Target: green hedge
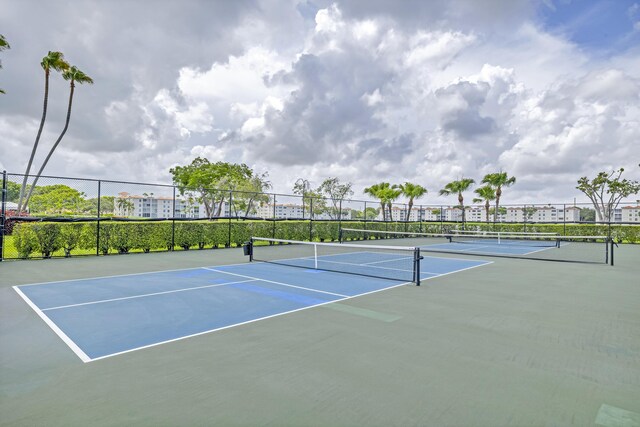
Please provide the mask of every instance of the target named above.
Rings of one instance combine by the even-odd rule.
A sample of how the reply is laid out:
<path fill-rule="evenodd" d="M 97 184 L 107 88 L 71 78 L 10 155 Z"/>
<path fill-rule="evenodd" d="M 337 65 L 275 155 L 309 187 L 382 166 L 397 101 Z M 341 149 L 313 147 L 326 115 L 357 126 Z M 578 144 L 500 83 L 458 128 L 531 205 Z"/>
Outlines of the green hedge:
<path fill-rule="evenodd" d="M 183 250 L 240 246 L 252 236 L 261 237 L 272 237 L 292 240 L 339 241 L 339 227 L 385 231 L 407 231 L 433 233 L 445 232 L 453 228 L 459 228 L 461 224 L 443 223 L 368 222 L 348 221 L 312 221 L 254 221 L 176 221 L 174 231 L 172 221 L 146 222 L 100 222 L 99 229 L 97 222 L 70 223 L 52 222 L 16 223 L 11 236 L 5 238 L 4 258 L 18 258 L 64 256 L 78 255 L 162 251 L 174 249 Z M 606 235 L 609 226 L 593 224 L 506 224 L 467 223 L 464 228 L 477 231 L 536 232 L 554 232 L 568 236 Z M 627 243 L 640 243 L 640 226 L 630 225 L 612 225 L 611 232 L 616 241 Z"/>

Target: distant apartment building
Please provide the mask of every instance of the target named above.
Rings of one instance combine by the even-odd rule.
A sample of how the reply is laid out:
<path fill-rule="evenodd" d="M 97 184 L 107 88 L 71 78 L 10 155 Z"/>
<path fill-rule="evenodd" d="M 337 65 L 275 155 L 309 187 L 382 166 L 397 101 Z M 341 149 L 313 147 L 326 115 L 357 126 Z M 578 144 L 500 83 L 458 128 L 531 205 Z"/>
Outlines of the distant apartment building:
<path fill-rule="evenodd" d="M 304 207 L 302 205 L 292 204 L 271 204 L 267 203 L 257 207 L 256 212 L 257 216 L 261 218 L 291 219 L 300 219 L 309 218 L 310 214 L 310 210 L 308 206 Z M 328 210 L 332 208 L 326 207 L 322 213 L 314 212 L 313 214 L 313 218 L 319 220 L 323 220 L 338 219 L 336 215 L 332 215 Z M 342 220 L 352 219 L 352 214 L 350 209 L 343 209 L 341 216 Z"/>
<path fill-rule="evenodd" d="M 153 218 L 207 218 L 206 209 L 203 204 L 192 204 L 185 200 L 178 198 L 175 199 L 175 209 L 173 209 L 173 197 L 145 195 L 135 195 L 125 192 L 120 192 L 114 201 L 115 209 L 114 215 L 124 217 Z M 228 206 L 223 203 L 222 216 L 228 216 L 229 212 Z"/>
<path fill-rule="evenodd" d="M 635 206 L 624 206 L 619 210 L 621 211 L 620 220 L 622 222 L 627 222 L 640 223 L 640 199 Z"/>
<path fill-rule="evenodd" d="M 580 221 L 580 208 L 572 206 L 559 208 L 554 206 L 527 206 L 523 207 L 507 207 L 504 221 L 509 222 L 575 222 Z"/>

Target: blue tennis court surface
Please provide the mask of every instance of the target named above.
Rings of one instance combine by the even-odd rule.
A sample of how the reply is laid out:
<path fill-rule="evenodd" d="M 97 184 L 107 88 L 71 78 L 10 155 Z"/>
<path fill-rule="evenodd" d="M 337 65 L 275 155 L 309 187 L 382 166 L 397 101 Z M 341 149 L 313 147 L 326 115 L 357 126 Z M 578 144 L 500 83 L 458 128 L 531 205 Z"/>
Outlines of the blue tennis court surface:
<path fill-rule="evenodd" d="M 15 290 L 85 363 L 135 350 L 239 325 L 279 315 L 387 289 L 406 284 L 396 281 L 265 263 L 253 263 L 158 272 L 15 286 Z M 421 264 L 421 279 L 425 280 L 488 264 L 486 261 L 425 257 Z"/>

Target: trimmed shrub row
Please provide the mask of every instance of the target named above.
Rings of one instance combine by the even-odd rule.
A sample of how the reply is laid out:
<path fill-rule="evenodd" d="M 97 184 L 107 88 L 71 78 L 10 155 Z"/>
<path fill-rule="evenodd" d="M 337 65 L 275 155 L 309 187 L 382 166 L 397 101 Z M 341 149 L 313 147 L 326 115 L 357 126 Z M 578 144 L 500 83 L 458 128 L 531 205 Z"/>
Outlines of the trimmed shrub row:
<path fill-rule="evenodd" d="M 176 222 L 173 230 L 171 221 L 151 222 L 101 222 L 98 228 L 97 222 L 71 223 L 49 222 L 27 222 L 15 224 L 12 235 L 6 241 L 5 258 L 26 258 L 34 256 L 49 258 L 53 256 L 69 256 L 81 254 L 97 254 L 162 251 L 177 249 L 184 250 L 239 246 L 253 236 L 295 240 L 338 241 L 340 223 L 336 221 L 293 221 L 239 221 L 235 222 L 209 221 Z M 525 224 L 502 224 L 468 223 L 464 226 L 468 230 L 518 232 L 554 232 L 570 236 L 603 235 L 608 232 L 608 226 L 592 224 Z M 436 233 L 446 232 L 461 225 L 448 223 L 362 222 L 342 222 L 343 227 L 383 231 L 402 231 Z M 612 236 L 619 242 L 640 243 L 640 226 L 614 225 L 611 229 Z"/>

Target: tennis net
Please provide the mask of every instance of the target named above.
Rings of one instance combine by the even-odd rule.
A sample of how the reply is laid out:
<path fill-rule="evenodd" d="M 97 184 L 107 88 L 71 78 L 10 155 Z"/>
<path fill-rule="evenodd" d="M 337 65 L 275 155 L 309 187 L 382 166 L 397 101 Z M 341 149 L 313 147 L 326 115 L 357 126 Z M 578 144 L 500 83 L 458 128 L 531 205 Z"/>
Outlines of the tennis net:
<path fill-rule="evenodd" d="M 374 245 L 309 242 L 257 237 L 252 237 L 250 241 L 250 260 L 273 263 L 307 269 L 322 270 L 416 283 L 420 286 L 420 249 L 415 247 L 399 246 L 382 246 Z"/>
<path fill-rule="evenodd" d="M 587 263 L 608 263 L 613 260 L 613 242 L 606 236 L 563 236 L 534 233 L 489 234 L 453 233 L 444 234 L 370 230 L 343 228 L 339 231 L 341 242 L 358 241 L 375 241 L 377 245 L 387 241 L 395 245 L 399 243 L 419 247 L 422 253 L 431 252 L 476 255 L 496 257 Z"/>

